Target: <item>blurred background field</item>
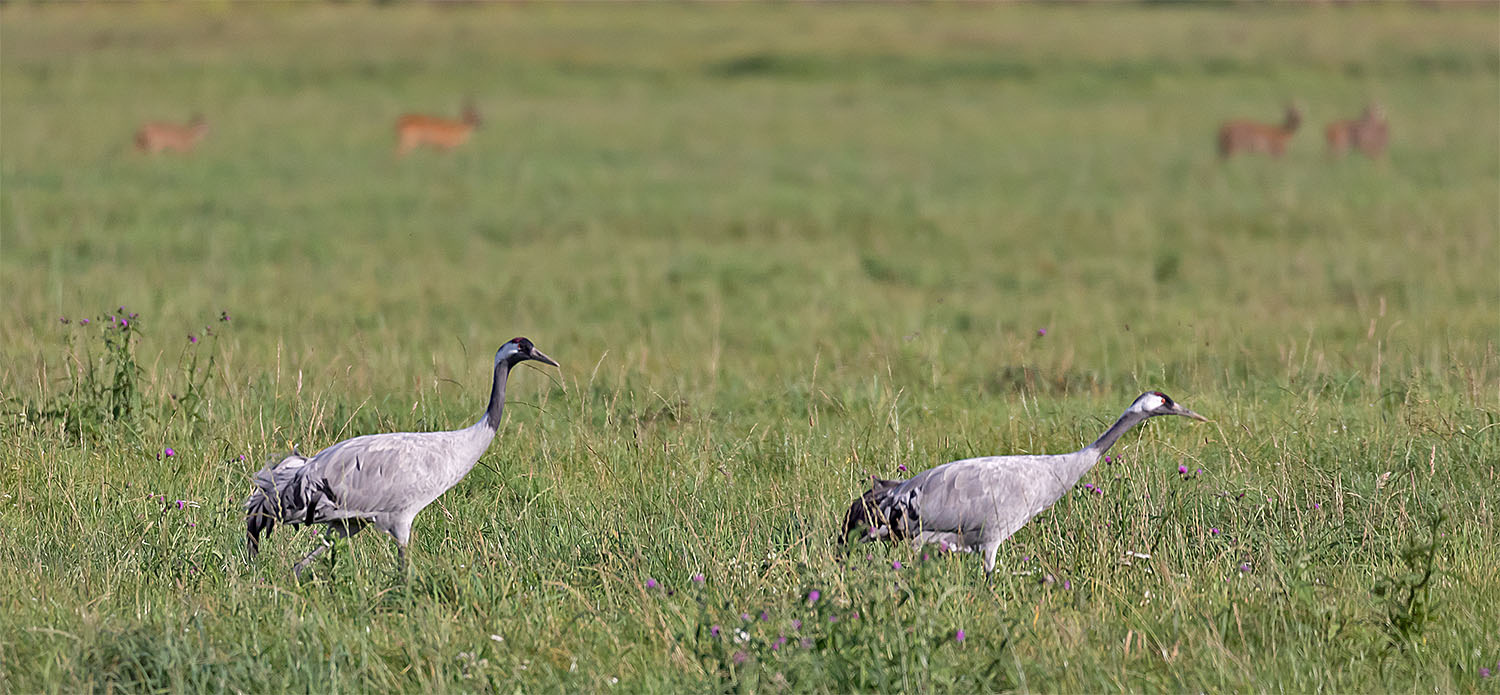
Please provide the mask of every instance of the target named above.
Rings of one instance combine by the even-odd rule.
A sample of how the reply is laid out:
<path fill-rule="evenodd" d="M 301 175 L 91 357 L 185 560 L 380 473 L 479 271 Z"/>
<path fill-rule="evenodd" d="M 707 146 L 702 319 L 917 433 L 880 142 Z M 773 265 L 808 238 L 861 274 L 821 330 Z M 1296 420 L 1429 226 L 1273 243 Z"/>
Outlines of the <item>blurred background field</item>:
<path fill-rule="evenodd" d="M 37 7 L 0 7 L 0 387 L 4 410 L 0 495 L 0 688 L 7 690 L 794 690 L 1482 690 L 1500 658 L 1495 462 L 1500 458 L 1500 10 L 1495 6 L 1298 7 L 657 5 Z M 312 582 L 293 582 L 287 568 L 317 540 L 280 530 L 256 565 L 243 562 L 240 504 L 262 459 L 295 443 L 308 452 L 357 433 L 466 426 L 480 414 L 493 349 L 522 334 L 563 363 L 562 372 L 519 370 L 500 438 L 472 475 L 416 520 L 413 579 L 398 578 L 390 539 L 364 533 Z M 1070 495 L 1001 548 L 1002 573 L 989 590 L 974 558 L 928 560 L 905 548 L 863 547 L 842 565 L 832 543 L 841 513 L 871 473 L 889 477 L 973 454 L 1071 451 L 1094 437 L 1142 390 L 1160 388 L 1216 423 L 1153 422 L 1086 478 L 1107 492 Z M 454 116 L 471 98 L 485 120 L 464 148 L 394 157 L 394 119 L 409 111 Z M 1216 158 L 1213 133 L 1230 117 L 1276 122 L 1289 101 L 1305 114 L 1286 158 Z M 1385 158 L 1328 157 L 1321 127 L 1381 103 L 1392 127 Z M 139 123 L 196 114 L 212 128 L 195 153 L 149 157 L 131 149 Z M 129 331 L 99 327 L 121 308 L 139 314 Z"/>

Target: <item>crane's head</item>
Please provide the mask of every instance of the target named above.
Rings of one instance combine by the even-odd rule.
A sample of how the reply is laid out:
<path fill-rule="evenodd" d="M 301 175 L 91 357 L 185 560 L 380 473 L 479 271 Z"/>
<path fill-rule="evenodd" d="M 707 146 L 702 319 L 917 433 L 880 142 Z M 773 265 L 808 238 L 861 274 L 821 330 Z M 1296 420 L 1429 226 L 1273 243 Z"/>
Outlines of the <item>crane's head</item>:
<path fill-rule="evenodd" d="M 532 342 L 524 337 L 516 337 L 504 344 L 497 352 L 495 360 L 497 365 L 505 361 L 511 366 L 527 360 L 535 360 L 553 366 L 559 366 L 557 362 L 535 348 Z"/>
<path fill-rule="evenodd" d="M 1177 415 L 1187 417 L 1195 420 L 1207 422 L 1208 419 L 1178 404 L 1165 394 L 1159 391 L 1146 392 L 1138 397 L 1130 409 L 1143 414 L 1148 417 L 1164 415 Z"/>

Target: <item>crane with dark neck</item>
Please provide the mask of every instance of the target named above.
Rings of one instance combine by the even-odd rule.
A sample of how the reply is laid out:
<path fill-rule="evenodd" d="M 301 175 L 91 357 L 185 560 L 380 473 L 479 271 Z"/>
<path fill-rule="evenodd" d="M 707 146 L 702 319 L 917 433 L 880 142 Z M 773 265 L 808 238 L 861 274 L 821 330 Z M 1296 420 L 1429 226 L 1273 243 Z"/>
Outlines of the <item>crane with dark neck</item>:
<path fill-rule="evenodd" d="M 503 413 L 508 375 L 513 366 L 528 360 L 535 360 L 557 367 L 557 363 L 533 347 L 527 338 L 519 337 L 509 342 L 497 352 L 491 393 L 484 417 L 481 422 L 484 426 L 493 431 L 498 429 Z"/>
<path fill-rule="evenodd" d="M 414 516 L 459 481 L 472 469 L 493 441 L 502 419 L 508 375 L 514 366 L 529 359 L 557 367 L 557 362 L 535 348 L 531 341 L 520 336 L 507 342 L 496 352 L 491 393 L 482 417 L 472 425 L 458 430 L 370 434 L 338 442 L 310 457 L 294 453 L 262 469 L 254 478 L 256 490 L 246 502 L 248 551 L 254 557 L 262 533 L 268 533 L 277 524 L 326 524 L 335 537 L 349 537 L 370 523 L 395 537 L 403 566 Z M 299 575 L 328 545 L 320 545 L 293 567 Z"/>
<path fill-rule="evenodd" d="M 1155 416 L 1176 415 L 1206 422 L 1206 418 L 1181 406 L 1159 391 L 1142 394 L 1101 437 L 1082 449 L 1067 454 L 995 456 L 954 461 L 927 470 L 907 480 L 876 480 L 871 490 L 855 500 L 846 514 L 842 541 L 854 530 L 862 530 L 861 540 L 909 539 L 918 544 L 942 543 L 964 551 L 983 551 L 986 574 L 993 572 L 995 554 L 1000 543 L 1070 490 L 1120 437 L 1140 422 Z"/>

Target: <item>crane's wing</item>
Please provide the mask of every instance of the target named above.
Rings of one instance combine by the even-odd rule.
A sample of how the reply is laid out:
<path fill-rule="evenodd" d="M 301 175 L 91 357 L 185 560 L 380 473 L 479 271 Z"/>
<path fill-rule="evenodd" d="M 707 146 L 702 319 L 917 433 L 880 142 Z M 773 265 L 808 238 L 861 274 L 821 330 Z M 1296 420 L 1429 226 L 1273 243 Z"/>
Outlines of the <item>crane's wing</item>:
<path fill-rule="evenodd" d="M 855 529 L 865 529 L 859 540 L 938 538 L 977 536 L 992 515 L 995 497 L 985 488 L 984 467 L 978 464 L 982 459 L 951 462 L 925 471 L 907 480 L 874 480 L 871 490 L 854 500 L 845 516 L 844 539 Z M 958 543 L 954 545 L 969 545 L 972 541 Z"/>
<path fill-rule="evenodd" d="M 1049 467 L 1046 457 L 1012 456 L 960 460 L 930 469 L 903 484 L 894 494 L 918 521 L 922 532 L 955 534 L 964 538 L 967 545 L 978 543 L 981 536 L 1006 538 L 1053 501 L 1044 499 L 1052 484 L 1046 473 Z"/>
<path fill-rule="evenodd" d="M 353 517 L 367 517 L 400 512 L 438 482 L 432 479 L 436 473 L 427 461 L 442 458 L 446 452 L 445 439 L 430 433 L 383 433 L 352 438 L 322 449 L 308 462 L 303 477 L 305 486 L 314 491 L 319 506 L 317 513 L 319 520 Z"/>

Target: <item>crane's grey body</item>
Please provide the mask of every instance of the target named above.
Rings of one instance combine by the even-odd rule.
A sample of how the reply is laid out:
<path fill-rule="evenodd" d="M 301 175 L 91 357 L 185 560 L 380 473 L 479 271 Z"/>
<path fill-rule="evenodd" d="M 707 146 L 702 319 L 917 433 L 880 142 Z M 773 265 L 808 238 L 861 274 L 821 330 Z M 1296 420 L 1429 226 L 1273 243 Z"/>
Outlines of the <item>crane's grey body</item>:
<path fill-rule="evenodd" d="M 960 460 L 940 465 L 904 481 L 876 480 L 871 490 L 854 501 L 845 517 L 844 538 L 854 529 L 864 529 L 861 540 L 911 540 L 915 546 L 939 542 L 967 552 L 983 551 L 986 574 L 993 572 L 998 545 L 1037 515 L 1054 504 L 1090 470 L 1117 439 L 1137 423 L 1157 415 L 1180 415 L 1204 421 L 1203 417 L 1176 404 L 1158 391 L 1141 395 L 1103 436 L 1083 449 L 1067 454 L 996 456 Z"/>
<path fill-rule="evenodd" d="M 281 502 L 274 516 L 278 522 L 294 524 L 316 524 L 355 519 L 354 529 L 368 522 L 393 536 L 402 547 L 408 543 L 411 524 L 416 514 L 461 480 L 471 470 L 497 433 L 482 422 L 461 430 L 424 433 L 396 433 L 367 435 L 339 442 L 309 457 L 294 453 L 256 474 L 255 487 L 269 495 L 273 489 Z"/>
<path fill-rule="evenodd" d="M 270 531 L 277 522 L 292 524 L 326 524 L 336 536 L 352 536 L 369 523 L 395 537 L 403 564 L 415 515 L 457 483 L 473 468 L 494 438 L 501 419 L 506 383 L 511 366 L 530 359 L 557 365 L 522 337 L 506 343 L 497 353 L 490 401 L 483 417 L 472 426 L 454 431 L 371 434 L 348 439 L 330 446 L 309 457 L 295 452 L 263 468 L 253 478 L 257 489 L 246 502 L 248 547 L 251 558 L 257 553 L 260 533 Z M 322 544 L 294 567 L 298 574 L 328 546 Z"/>

